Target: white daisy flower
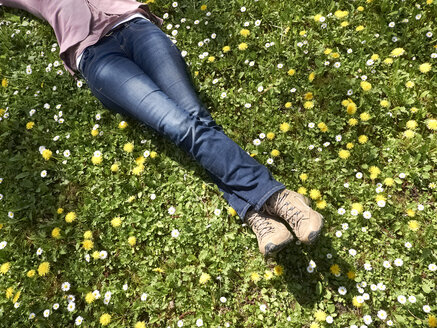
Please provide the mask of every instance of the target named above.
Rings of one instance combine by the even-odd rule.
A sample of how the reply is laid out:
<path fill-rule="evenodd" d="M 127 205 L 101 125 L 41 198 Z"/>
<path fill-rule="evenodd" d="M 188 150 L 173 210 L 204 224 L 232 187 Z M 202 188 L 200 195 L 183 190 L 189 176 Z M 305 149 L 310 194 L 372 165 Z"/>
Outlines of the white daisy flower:
<path fill-rule="evenodd" d="M 346 210 L 343 208 L 339 208 L 338 210 L 338 214 L 342 215 L 345 214 Z"/>
<path fill-rule="evenodd" d="M 80 326 L 83 321 L 83 317 L 79 316 L 75 319 L 75 325 Z"/>
<path fill-rule="evenodd" d="M 370 325 L 372 323 L 372 319 L 370 315 L 367 315 L 363 316 L 363 321 L 368 325 Z"/>
<path fill-rule="evenodd" d="M 425 313 L 429 313 L 431 310 L 430 306 L 429 305 L 425 305 L 423 306 L 423 310 Z"/>
<path fill-rule="evenodd" d="M 68 291 L 70 288 L 70 284 L 69 282 L 65 282 L 61 285 L 61 289 L 64 291 Z"/>
<path fill-rule="evenodd" d="M 173 215 L 176 211 L 175 207 L 171 206 L 168 210 L 168 213 L 171 215 Z"/>
<path fill-rule="evenodd" d="M 406 302 L 406 297 L 403 295 L 399 295 L 397 298 L 398 302 L 402 304 L 405 304 Z"/>
<path fill-rule="evenodd" d="M 201 319 L 197 319 L 196 322 L 196 326 L 200 327 L 203 326 L 203 320 Z"/>
<path fill-rule="evenodd" d="M 146 301 L 148 296 L 148 294 L 147 293 L 143 293 L 141 296 L 141 301 Z"/>
<path fill-rule="evenodd" d="M 47 318 L 50 314 L 50 310 L 48 309 L 46 309 L 45 311 L 44 309 L 43 316 Z"/>
<path fill-rule="evenodd" d="M 75 309 L 75 304 L 74 302 L 70 302 L 67 306 L 67 310 L 70 312 L 74 311 Z"/>
<path fill-rule="evenodd" d="M 379 310 L 377 314 L 377 315 L 379 319 L 384 320 L 387 318 L 387 314 L 386 311 L 382 310 Z"/>
<path fill-rule="evenodd" d="M 344 295 L 347 293 L 347 290 L 344 286 L 340 286 L 338 289 L 339 294 Z"/>
<path fill-rule="evenodd" d="M 357 253 L 358 252 L 354 249 L 349 249 L 349 253 L 351 256 L 355 256 Z"/>
<path fill-rule="evenodd" d="M 220 299 L 221 302 L 224 303 L 227 301 L 226 297 L 223 297 L 223 295 Z"/>
<path fill-rule="evenodd" d="M 395 258 L 394 264 L 399 267 L 400 266 L 404 265 L 403 264 L 403 260 L 399 258 L 397 258 L 396 260 Z"/>
<path fill-rule="evenodd" d="M 178 229 L 173 229 L 171 233 L 171 235 L 173 238 L 177 238 L 179 235 L 180 234 Z"/>

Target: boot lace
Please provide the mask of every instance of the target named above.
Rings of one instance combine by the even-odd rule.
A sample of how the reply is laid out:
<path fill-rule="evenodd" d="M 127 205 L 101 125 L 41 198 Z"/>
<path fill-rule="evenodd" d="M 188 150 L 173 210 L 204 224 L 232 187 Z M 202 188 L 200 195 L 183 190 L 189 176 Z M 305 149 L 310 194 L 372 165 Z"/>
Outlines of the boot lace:
<path fill-rule="evenodd" d="M 264 217 L 255 212 L 248 218 L 248 222 L 251 227 L 255 230 L 260 237 L 262 239 L 265 235 L 274 230 L 274 228 L 268 220 Z"/>
<path fill-rule="evenodd" d="M 272 204 L 280 204 L 276 211 L 278 213 L 282 213 L 285 211 L 283 218 L 287 220 L 291 226 L 293 230 L 298 231 L 301 222 L 304 218 L 304 216 L 300 210 L 293 206 L 288 202 L 285 201 L 285 200 L 289 193 L 288 191 L 281 192 L 283 193 L 278 193 L 272 197 Z M 265 206 L 264 208 L 266 209 L 269 207 Z"/>

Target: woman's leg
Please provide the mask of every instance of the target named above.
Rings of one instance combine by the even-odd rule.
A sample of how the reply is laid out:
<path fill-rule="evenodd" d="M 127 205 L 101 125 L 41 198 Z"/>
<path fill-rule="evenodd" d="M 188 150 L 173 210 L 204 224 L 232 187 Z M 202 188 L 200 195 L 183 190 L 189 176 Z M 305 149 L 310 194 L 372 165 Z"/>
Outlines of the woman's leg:
<path fill-rule="evenodd" d="M 158 29 L 161 35 L 153 30 L 139 32 L 139 27 L 143 24 L 131 24 L 126 28 L 122 29 L 108 37 L 103 38 L 96 44 L 87 48 L 80 65 L 81 71 L 93 93 L 107 107 L 116 111 L 125 112 L 130 116 L 146 124 L 160 133 L 165 135 L 191 155 L 227 189 L 233 191 L 228 196 L 228 200 L 242 219 L 250 206 L 258 210 L 273 193 L 285 187 L 272 178 L 270 173 L 265 166 L 261 165 L 212 124 L 209 113 L 199 111 L 198 115 L 191 106 L 187 105 L 187 109 L 181 106 L 167 95 L 129 56 L 126 49 L 134 43 L 150 42 L 144 50 L 144 58 L 151 57 L 163 41 L 162 32 Z M 172 71 L 163 71 L 164 76 L 172 77 Z"/>

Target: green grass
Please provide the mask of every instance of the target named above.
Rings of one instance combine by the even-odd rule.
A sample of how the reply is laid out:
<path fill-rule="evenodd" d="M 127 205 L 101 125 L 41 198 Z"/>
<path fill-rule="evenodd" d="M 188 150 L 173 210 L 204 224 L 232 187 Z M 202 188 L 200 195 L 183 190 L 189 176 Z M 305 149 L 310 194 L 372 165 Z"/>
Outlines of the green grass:
<path fill-rule="evenodd" d="M 409 327 L 436 326 L 436 259 L 437 125 L 436 2 L 412 1 L 184 1 L 173 7 L 171 2 L 158 0 L 149 7 L 160 17 L 167 13 L 162 29 L 170 35 L 178 23 L 177 46 L 186 56 L 196 89 L 213 117 L 237 143 L 270 169 L 276 180 L 313 198 L 313 207 L 323 214 L 326 221 L 322 236 L 315 246 L 292 244 L 274 260 L 265 261 L 259 253 L 255 235 L 228 211 L 228 205 L 203 169 L 169 141 L 135 121 L 106 110 L 85 85 L 79 86 L 63 67 L 51 26 L 25 12 L 8 8 L 0 9 L 0 181 L 0 243 L 0 278 L 0 323 L 6 327 L 73 327 L 78 317 L 83 317 L 82 327 L 101 327 L 100 318 L 105 312 L 111 316 L 109 327 L 177 327 L 179 321 L 191 328 L 202 318 L 204 327 L 342 327 L 361 326 L 371 317 L 370 327 Z M 146 150 L 158 156 L 144 158 L 144 170 L 138 175 L 131 173 Z M 44 261 L 50 264 L 49 272 L 41 276 L 37 270 Z M 86 295 L 97 290 L 102 296 L 88 304 Z M 96 165 L 91 161 L 95 151 L 101 151 L 103 161 Z M 42 145 L 53 153 L 46 161 L 39 150 Z M 74 296 L 75 311 L 67 310 L 69 294 Z M 125 143 L 134 143 L 133 153 L 123 151 Z M 83 240 L 93 240 L 92 249 L 84 250 Z M 337 10 L 349 11 L 345 18 L 334 17 Z M 394 58 L 392 50 L 402 47 L 404 54 Z M 70 211 L 77 216 L 70 224 L 65 219 Z M 326 27 L 314 18 L 318 13 L 325 18 Z M 339 151 L 349 149 L 349 158 L 340 158 Z M 359 305 L 353 300 L 364 295 L 369 298 Z M 110 222 L 120 216 L 122 225 L 115 227 Z M 372 89 L 363 91 L 365 75 Z M 239 33 L 244 27 L 251 32 L 246 38 Z M 101 136 L 90 134 L 96 123 Z M 60 228 L 59 238 L 51 236 L 54 228 Z M 93 259 L 102 251 L 106 251 L 108 257 Z M 237 48 L 244 41 L 249 47 L 244 51 Z M 104 301 L 107 292 L 113 293 L 107 305 Z M 118 128 L 121 121 L 129 123 L 126 129 Z M 368 137 L 365 143 L 357 141 L 362 134 Z M 63 282 L 70 283 L 69 291 L 63 291 Z M 110 171 L 115 162 L 120 166 L 117 172 Z M 348 292 L 343 296 L 338 290 L 342 285 Z M 180 232 L 177 238 L 171 237 L 175 228 Z M 129 244 L 129 237 L 136 237 L 135 245 Z M 273 132 L 274 139 L 260 136 Z M 402 259 L 402 266 L 396 266 L 395 259 Z M 26 276 L 31 269 L 36 271 L 33 277 Z M 289 130 L 279 128 L 288 122 Z M 270 155 L 275 148 L 281 155 Z M 374 64 L 367 65 L 373 54 Z"/>

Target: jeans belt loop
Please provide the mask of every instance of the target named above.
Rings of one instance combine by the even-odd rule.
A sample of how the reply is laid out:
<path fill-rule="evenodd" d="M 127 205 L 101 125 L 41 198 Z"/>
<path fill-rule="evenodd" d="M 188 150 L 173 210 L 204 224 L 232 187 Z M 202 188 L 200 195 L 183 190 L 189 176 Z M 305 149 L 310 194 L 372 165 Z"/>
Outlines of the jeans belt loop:
<path fill-rule="evenodd" d="M 116 30 L 123 28 L 130 22 L 130 20 L 125 22 L 124 22 L 118 25 L 114 28 L 113 28 L 106 34 L 105 35 L 105 36 L 109 36 L 113 34 Z"/>

